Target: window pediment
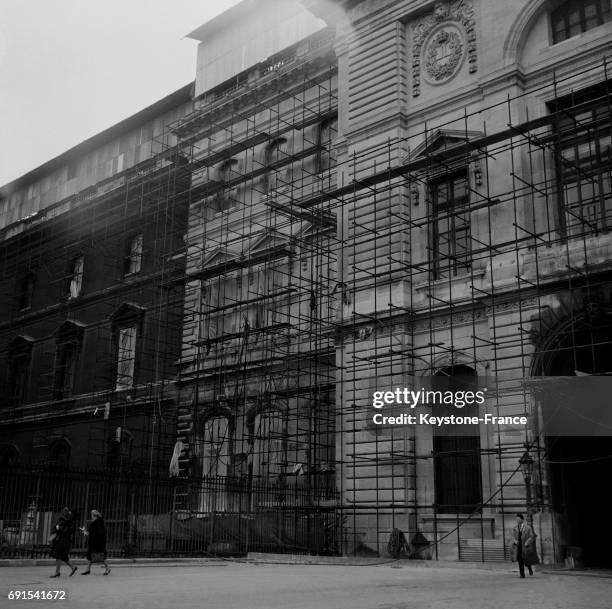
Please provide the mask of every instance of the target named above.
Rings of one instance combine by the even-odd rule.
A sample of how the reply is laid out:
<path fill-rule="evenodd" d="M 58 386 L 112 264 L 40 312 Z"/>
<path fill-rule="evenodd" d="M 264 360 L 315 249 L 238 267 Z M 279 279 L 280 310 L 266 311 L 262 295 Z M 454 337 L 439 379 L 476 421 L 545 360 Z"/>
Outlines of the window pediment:
<path fill-rule="evenodd" d="M 9 353 L 11 357 L 17 355 L 29 352 L 32 348 L 34 343 L 34 339 L 27 335 L 17 335 L 9 344 Z"/>
<path fill-rule="evenodd" d="M 255 236 L 252 241 L 248 251 L 249 255 L 260 254 L 273 251 L 280 247 L 288 245 L 289 241 L 288 237 L 275 231 L 265 231 Z"/>
<path fill-rule="evenodd" d="M 446 152 L 467 142 L 483 136 L 481 132 L 475 131 L 453 130 L 436 130 L 415 148 L 404 160 L 404 162 L 413 161 L 420 158 L 425 158 L 429 156 L 435 156 L 437 153 Z"/>
<path fill-rule="evenodd" d="M 135 322 L 140 320 L 146 311 L 146 308 L 135 303 L 129 302 L 124 302 L 111 314 L 110 319 L 114 325 L 118 325 L 124 322 Z"/>
<path fill-rule="evenodd" d="M 65 320 L 54 333 L 54 337 L 59 341 L 79 340 L 86 326 L 84 323 L 74 320 Z"/>
<path fill-rule="evenodd" d="M 218 247 L 208 253 L 204 258 L 202 262 L 202 268 L 204 269 L 217 266 L 235 260 L 239 257 L 235 253 L 229 252 L 226 248 Z"/>

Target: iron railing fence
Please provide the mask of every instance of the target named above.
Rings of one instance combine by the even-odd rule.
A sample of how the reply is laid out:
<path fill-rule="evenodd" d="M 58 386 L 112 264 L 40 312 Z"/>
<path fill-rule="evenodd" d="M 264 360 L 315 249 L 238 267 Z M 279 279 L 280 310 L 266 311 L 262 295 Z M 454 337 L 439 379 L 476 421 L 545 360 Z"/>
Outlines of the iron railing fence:
<path fill-rule="evenodd" d="M 46 557 L 49 551 L 49 537 L 63 507 L 69 507 L 75 515 L 77 527 L 72 552 L 75 556 L 85 555 L 86 539 L 77 528 L 86 524 L 92 509 L 100 510 L 106 523 L 109 556 L 139 556 L 233 554 L 244 554 L 251 551 L 302 554 L 340 554 L 338 495 L 334 490 L 297 475 L 272 481 L 247 478 L 217 477 L 163 479 L 139 477 L 111 471 L 63 471 L 44 468 L 11 468 L 0 470 L 0 557 Z"/>
<path fill-rule="evenodd" d="M 362 543 L 362 534 L 353 521 L 358 516 L 376 518 L 381 506 L 342 503 L 330 477 L 288 476 L 270 480 L 236 477 L 148 478 L 115 471 L 63 470 L 20 466 L 0 469 L 0 558 L 40 558 L 48 556 L 50 535 L 63 507 L 67 506 L 75 513 L 77 527 L 85 525 L 92 509 L 101 511 L 106 523 L 108 553 L 112 557 L 239 555 L 254 552 L 331 555 L 372 555 L 372 540 Z M 489 562 L 510 560 L 512 540 L 508 532 L 514 522 L 496 531 L 494 514 L 503 512 L 504 505 L 488 503 L 487 510 L 472 510 L 473 506 L 455 506 L 454 515 L 436 505 L 409 504 L 388 506 L 386 520 L 379 522 L 376 548 L 385 545 L 395 527 L 403 523 L 407 546 L 397 554 L 405 558 L 445 559 Z M 85 556 L 86 537 L 76 530 L 72 556 Z"/>

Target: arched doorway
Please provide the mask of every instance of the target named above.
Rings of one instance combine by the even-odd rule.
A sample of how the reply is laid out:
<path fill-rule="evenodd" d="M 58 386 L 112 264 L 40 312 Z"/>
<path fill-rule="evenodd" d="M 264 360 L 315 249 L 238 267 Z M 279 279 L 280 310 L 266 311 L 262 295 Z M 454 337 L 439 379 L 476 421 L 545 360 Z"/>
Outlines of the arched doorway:
<path fill-rule="evenodd" d="M 546 408 L 543 412 L 545 451 L 545 462 L 548 474 L 551 506 L 554 512 L 560 515 L 564 524 L 565 556 L 569 554 L 578 555 L 586 566 L 612 566 L 612 556 L 608 550 L 612 541 L 612 522 L 609 517 L 609 507 L 604 497 L 612 461 L 612 437 L 608 435 L 564 436 L 546 434 L 552 427 Z M 612 372 L 612 316 L 608 310 L 584 311 L 558 325 L 546 347 L 540 351 L 537 375 L 568 377 L 586 375 L 602 375 Z"/>

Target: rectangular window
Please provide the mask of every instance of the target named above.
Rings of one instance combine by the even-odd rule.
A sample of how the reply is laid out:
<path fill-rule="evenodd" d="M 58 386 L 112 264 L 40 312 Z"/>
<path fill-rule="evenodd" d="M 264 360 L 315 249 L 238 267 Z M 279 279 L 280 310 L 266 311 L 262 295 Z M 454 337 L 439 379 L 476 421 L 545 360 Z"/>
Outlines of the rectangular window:
<path fill-rule="evenodd" d="M 440 513 L 465 513 L 469 514 L 482 509 L 482 489 L 481 448 L 479 435 L 466 435 L 462 425 L 448 424 L 434 430 L 433 442 L 434 486 L 436 510 Z M 432 389 L 440 391 L 476 391 L 478 386 L 476 372 L 468 366 L 455 366 L 440 370 L 432 379 Z"/>
<path fill-rule="evenodd" d="M 67 174 L 67 180 L 71 180 L 78 176 L 78 161 L 74 161 L 68 165 Z"/>
<path fill-rule="evenodd" d="M 335 154 L 333 148 L 337 135 L 337 119 L 333 118 L 325 121 L 319 126 L 319 149 L 317 163 L 317 171 L 321 173 L 328 170 L 336 164 Z"/>
<path fill-rule="evenodd" d="M 32 300 L 34 288 L 34 273 L 28 273 L 21 279 L 19 293 L 19 308 L 21 311 L 25 311 L 31 308 L 32 304 Z"/>
<path fill-rule="evenodd" d="M 612 157 L 611 148 L 612 140 L 609 97 L 605 94 L 588 101 L 582 101 L 584 97 L 558 102 L 555 108 L 559 113 L 554 125 L 556 142 L 556 164 L 562 227 L 567 237 L 609 229 L 612 223 L 612 178 L 611 167 Z"/>
<path fill-rule="evenodd" d="M 569 0 L 563 4 L 551 13 L 551 21 L 553 40 L 553 44 L 555 44 L 587 31 L 604 23 L 610 20 L 610 4 L 609 0 Z"/>
<path fill-rule="evenodd" d="M 76 298 L 81 294 L 83 281 L 84 267 L 84 256 L 80 255 L 74 259 L 71 264 L 71 275 L 68 289 L 69 293 L 68 296 L 70 300 Z"/>
<path fill-rule="evenodd" d="M 480 461 L 480 442 L 478 436 L 473 436 L 452 435 L 461 433 L 460 426 L 445 426 L 444 435 L 436 435 L 433 439 L 435 491 L 436 505 L 439 513 L 470 513 L 481 510 L 482 492 Z"/>
<path fill-rule="evenodd" d="M 137 329 L 135 325 L 124 327 L 119 329 L 118 338 L 117 363 L 116 389 L 118 390 L 131 388 L 134 384 L 136 349 L 136 333 Z"/>
<path fill-rule="evenodd" d="M 429 186 L 433 218 L 432 245 L 434 278 L 438 279 L 455 276 L 470 269 L 471 263 L 471 227 L 469 203 L 469 187 L 467 170 L 463 170 L 455 174 L 433 182 Z"/>
<path fill-rule="evenodd" d="M 143 244 L 143 234 L 137 234 L 130 239 L 127 250 L 125 268 L 125 273 L 126 275 L 139 273 L 142 268 Z"/>
<path fill-rule="evenodd" d="M 57 361 L 55 375 L 55 399 L 64 399 L 69 397 L 73 394 L 76 369 L 77 355 L 77 344 L 73 342 L 67 342 L 58 345 Z"/>
<path fill-rule="evenodd" d="M 26 393 L 29 362 L 29 354 L 22 353 L 16 356 L 10 361 L 9 379 L 9 389 L 11 401 L 15 407 L 23 403 Z"/>

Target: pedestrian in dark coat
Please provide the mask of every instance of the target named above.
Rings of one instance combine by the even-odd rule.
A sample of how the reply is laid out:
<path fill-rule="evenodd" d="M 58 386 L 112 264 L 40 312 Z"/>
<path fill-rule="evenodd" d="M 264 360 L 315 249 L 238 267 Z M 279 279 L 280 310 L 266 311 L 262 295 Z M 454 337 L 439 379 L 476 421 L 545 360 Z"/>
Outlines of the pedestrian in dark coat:
<path fill-rule="evenodd" d="M 101 514 L 98 510 L 91 510 L 91 522 L 86 530 L 84 526 L 80 529 L 87 538 L 87 551 L 86 556 L 88 561 L 88 565 L 86 570 L 81 573 L 88 576 L 91 570 L 91 566 L 93 562 L 102 562 L 105 567 L 104 575 L 108 575 L 111 570 L 107 561 L 106 536 L 106 529 L 104 521 Z"/>
<path fill-rule="evenodd" d="M 61 564 L 63 561 L 71 570 L 70 577 L 76 572 L 77 568 L 70 563 L 69 556 L 75 531 L 75 524 L 73 515 L 69 508 L 65 507 L 62 511 L 60 516 L 54 527 L 54 531 L 51 537 L 51 545 L 50 556 L 56 559 L 56 567 L 55 574 L 49 577 L 59 577 Z"/>
<path fill-rule="evenodd" d="M 518 562 L 520 577 L 524 579 L 525 575 L 524 569 L 526 565 L 530 575 L 533 575 L 532 565 L 537 564 L 539 561 L 535 545 L 536 536 L 530 524 L 525 521 L 522 514 L 516 514 L 517 523 L 513 530 L 512 559 Z"/>

